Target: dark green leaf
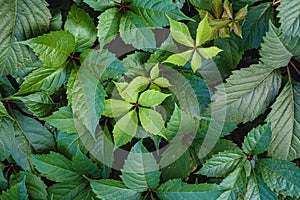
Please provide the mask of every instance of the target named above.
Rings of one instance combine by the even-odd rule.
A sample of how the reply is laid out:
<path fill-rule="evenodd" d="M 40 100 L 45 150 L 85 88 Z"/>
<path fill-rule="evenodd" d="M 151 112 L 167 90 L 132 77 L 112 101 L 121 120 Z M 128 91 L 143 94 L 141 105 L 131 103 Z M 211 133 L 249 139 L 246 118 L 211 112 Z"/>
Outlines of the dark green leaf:
<path fill-rule="evenodd" d="M 2 161 L 9 157 L 12 151 L 13 147 L 14 135 L 13 136 L 14 130 L 14 125 L 13 127 L 14 122 L 13 121 L 6 118 L 3 118 L 1 122 L 0 123 L 0 161 Z"/>
<path fill-rule="evenodd" d="M 1 101 L 0 102 L 0 121 L 1 123 L 1 118 L 4 117 L 6 117 L 11 118 L 11 117 L 8 113 L 5 107 Z"/>
<path fill-rule="evenodd" d="M 25 180 L 22 181 L 11 187 L 11 188 L 4 192 L 3 193 L 0 197 L 1 197 L 1 200 L 11 200 L 15 199 L 22 200 L 28 200 L 28 196 L 26 187 L 25 186 Z"/>
<path fill-rule="evenodd" d="M 65 132 L 58 131 L 56 138 L 58 152 L 65 154 L 69 158 L 74 157 L 77 151 L 78 151 L 78 147 L 81 146 L 82 146 L 81 140 L 78 134 L 72 133 L 74 134 L 63 133 Z"/>
<path fill-rule="evenodd" d="M 83 2 L 85 2 L 87 4 L 96 11 L 103 11 L 108 8 L 114 6 L 116 3 L 116 1 L 112 0 L 83 0 Z"/>
<path fill-rule="evenodd" d="M 8 182 L 6 178 L 5 178 L 3 173 L 1 169 L 0 172 L 0 190 L 3 190 L 8 188 Z"/>

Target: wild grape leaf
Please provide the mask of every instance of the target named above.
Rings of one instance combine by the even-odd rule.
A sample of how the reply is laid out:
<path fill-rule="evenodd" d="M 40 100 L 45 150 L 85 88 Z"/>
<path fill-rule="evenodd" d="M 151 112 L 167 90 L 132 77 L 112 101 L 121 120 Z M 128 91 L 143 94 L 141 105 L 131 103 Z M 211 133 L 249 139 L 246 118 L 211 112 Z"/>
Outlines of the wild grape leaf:
<path fill-rule="evenodd" d="M 154 190 L 158 187 L 160 179 L 160 174 L 159 167 L 153 155 L 147 151 L 147 149 L 143 145 L 141 140 L 132 147 L 128 156 L 124 163 L 124 165 L 121 171 L 122 173 L 121 178 L 123 182 L 127 187 L 136 191 L 141 192 L 145 191 L 149 188 Z"/>
<path fill-rule="evenodd" d="M 110 0 L 83 0 L 83 2 L 85 2 L 87 4 L 96 11 L 103 11 L 110 7 L 114 6 L 117 2 L 118 1 Z"/>
<path fill-rule="evenodd" d="M 135 53 L 127 55 L 126 58 L 123 59 L 122 62 L 127 71 L 126 75 L 131 76 L 146 76 L 147 74 L 147 72 L 144 67 L 144 63 L 147 62 L 148 57 L 149 59 L 149 54 L 145 52 L 134 51 L 136 52 Z"/>
<path fill-rule="evenodd" d="M 244 140 L 242 147 L 243 151 L 248 155 L 256 155 L 260 154 L 264 152 L 268 149 L 269 146 L 271 141 L 272 133 L 270 124 L 267 124 L 263 126 L 259 126 L 251 130 L 247 135 Z"/>
<path fill-rule="evenodd" d="M 217 89 L 216 93 L 212 96 L 213 102 L 209 105 L 212 110 L 212 114 L 216 116 L 221 115 L 226 115 L 226 120 L 229 122 L 246 122 L 254 120 L 257 116 L 263 113 L 266 109 L 270 102 L 272 102 L 276 96 L 280 88 L 281 82 L 281 77 L 278 71 L 269 68 L 260 62 L 259 64 L 254 64 L 247 68 L 244 68 L 240 70 L 234 71 L 232 75 L 227 79 L 227 82 L 216 87 Z"/>
<path fill-rule="evenodd" d="M 281 28 L 283 32 L 283 34 L 287 36 L 298 37 L 300 36 L 300 29 L 299 31 L 300 23 L 300 6 L 298 2 L 297 1 L 287 0 L 283 0 L 280 4 L 277 9 L 279 12 L 278 17 L 280 18 L 279 22 L 281 23 Z"/>
<path fill-rule="evenodd" d="M 9 200 L 16 199 L 23 200 L 27 200 L 28 198 L 27 190 L 25 184 L 25 180 L 23 180 L 10 188 L 6 191 L 4 191 L 0 197 L 1 197 L 1 200 Z"/>
<path fill-rule="evenodd" d="M 31 156 L 31 158 L 32 162 L 36 169 L 40 172 L 42 176 L 44 176 L 50 180 L 57 182 L 61 182 L 70 181 L 80 180 L 80 175 L 72 169 L 72 166 L 71 161 L 61 154 L 54 152 L 50 152 L 50 154 L 34 155 Z"/>
<path fill-rule="evenodd" d="M 90 184 L 94 193 L 96 194 L 97 198 L 104 200 L 118 199 L 123 200 L 133 199 L 137 200 L 141 200 L 142 198 L 141 193 L 138 192 L 131 189 L 126 188 L 126 186 L 120 181 L 107 179 L 105 180 L 101 180 L 93 181 L 95 180 L 90 180 Z"/>
<path fill-rule="evenodd" d="M 178 179 L 174 179 L 167 182 L 163 184 L 157 189 L 157 193 L 158 197 L 162 200 L 177 199 L 194 200 L 197 199 L 206 200 L 217 199 L 217 198 L 222 192 L 222 188 L 221 188 L 215 184 L 189 184 L 185 183 Z"/>
<path fill-rule="evenodd" d="M 161 115 L 161 114 L 154 110 L 146 108 L 140 107 L 139 110 L 139 118 L 142 126 L 146 131 L 155 135 L 160 135 L 160 133 L 164 127 L 164 121 Z"/>
<path fill-rule="evenodd" d="M 2 161 L 9 157 L 11 153 L 13 148 L 14 134 L 14 125 L 13 127 L 14 122 L 11 120 L 7 118 L 3 118 L 0 124 L 0 161 Z"/>
<path fill-rule="evenodd" d="M 278 194 L 282 194 L 286 196 L 299 196 L 300 194 L 300 181 L 299 183 L 300 176 L 300 172 L 297 166 L 293 163 L 284 160 L 270 159 L 259 159 L 256 163 L 256 168 L 257 172 L 261 174 L 263 180 L 269 187 L 270 188 Z"/>
<path fill-rule="evenodd" d="M 68 101 L 68 105 L 71 106 L 72 104 L 72 96 L 74 85 L 74 83 L 76 79 L 78 69 L 76 65 L 71 71 L 68 78 L 67 87 L 66 93 Z"/>
<path fill-rule="evenodd" d="M 162 103 L 166 98 L 170 96 L 170 94 L 165 94 L 156 90 L 146 90 L 145 92 L 141 93 L 141 94 L 138 100 L 138 104 L 139 104 L 146 107 L 154 107 Z"/>
<path fill-rule="evenodd" d="M 88 14 L 83 10 L 76 7 L 77 6 L 72 6 L 71 9 L 68 14 L 67 19 L 64 26 L 64 30 L 68 30 L 69 31 L 75 36 L 76 44 L 76 51 L 81 52 L 86 49 L 92 46 L 94 43 L 96 39 L 96 26 L 95 28 L 94 22 Z"/>
<path fill-rule="evenodd" d="M 48 21 L 51 17 L 50 11 L 47 7 L 48 4 L 43 0 L 32 1 L 30 0 L 13 0 L 8 2 L 4 0 L 1 0 L 0 3 L 1 6 L 0 11 L 0 17 L 2 20 L 0 27 L 1 32 L 0 39 L 0 75 L 14 74 L 22 69 L 35 62 L 36 58 L 30 50 L 29 48 L 16 42 L 25 40 L 42 34 L 48 30 Z"/>
<path fill-rule="evenodd" d="M 211 28 L 208 22 L 208 15 L 206 15 L 201 21 L 198 26 L 196 34 L 196 46 L 202 45 L 203 44 L 208 41 L 211 37 Z"/>
<path fill-rule="evenodd" d="M 2 117 L 7 117 L 11 118 L 11 117 L 8 113 L 3 103 L 0 101 L 0 122 Z"/>
<path fill-rule="evenodd" d="M 50 124 L 52 126 L 56 127 L 57 129 L 66 133 L 76 133 L 77 131 L 74 123 L 73 114 L 71 107 L 67 106 L 59 108 L 59 110 L 53 113 L 49 116 L 42 119 L 44 120 Z"/>
<path fill-rule="evenodd" d="M 111 117 L 118 117 L 128 112 L 134 105 L 122 100 L 112 99 L 108 99 L 106 100 L 105 101 L 104 110 L 101 114 L 104 116 Z"/>
<path fill-rule="evenodd" d="M 244 157 L 244 154 L 239 151 L 223 151 L 211 157 L 213 158 L 208 159 L 203 166 L 203 167 L 196 173 L 205 175 L 211 177 L 224 177 L 226 176 L 234 170 L 240 163 Z"/>
<path fill-rule="evenodd" d="M 292 160 L 299 158 L 300 152 L 299 146 L 300 144 L 300 103 L 299 105 L 300 99 L 299 100 L 300 90 L 300 84 L 295 81 L 289 81 L 285 86 L 277 98 L 275 102 L 272 106 L 272 110 L 267 117 L 267 121 L 271 123 L 272 135 L 272 141 L 268 151 L 271 156 L 275 158 L 283 159 Z"/>
<path fill-rule="evenodd" d="M 22 95 L 30 93 L 39 91 L 43 91 L 51 93 L 53 92 L 63 84 L 65 80 L 66 76 L 66 69 L 63 67 L 57 69 L 53 68 L 42 67 L 35 70 L 28 75 L 24 78 L 24 82 L 22 83 L 18 92 L 17 91 L 17 95 Z"/>

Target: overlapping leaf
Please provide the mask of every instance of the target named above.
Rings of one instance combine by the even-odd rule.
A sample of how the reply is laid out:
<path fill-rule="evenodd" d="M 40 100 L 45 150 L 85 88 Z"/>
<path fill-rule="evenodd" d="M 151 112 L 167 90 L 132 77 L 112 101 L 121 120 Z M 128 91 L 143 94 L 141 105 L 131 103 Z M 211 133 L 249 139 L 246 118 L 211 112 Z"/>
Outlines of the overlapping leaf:
<path fill-rule="evenodd" d="M 279 15 L 282 31 L 283 29 L 283 34 L 287 36 L 300 37 L 300 6 L 299 2 L 291 0 L 282 0 L 278 8 L 279 12 L 278 17 Z"/>

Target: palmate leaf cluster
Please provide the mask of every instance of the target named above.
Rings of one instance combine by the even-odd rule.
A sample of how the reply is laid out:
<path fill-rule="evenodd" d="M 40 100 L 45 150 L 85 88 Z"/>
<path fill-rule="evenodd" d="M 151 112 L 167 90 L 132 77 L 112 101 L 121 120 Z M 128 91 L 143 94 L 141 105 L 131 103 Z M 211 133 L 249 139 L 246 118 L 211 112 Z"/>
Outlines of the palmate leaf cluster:
<path fill-rule="evenodd" d="M 300 193 L 300 107 L 300 3 L 296 0 L 265 1 L 251 0 L 148 0 L 65 0 L 61 1 L 29 0 L 0 1 L 0 199 L 176 199 L 218 199 L 300 199 Z M 118 51 L 110 49 L 117 40 Z M 129 47 L 125 52 L 119 52 Z"/>

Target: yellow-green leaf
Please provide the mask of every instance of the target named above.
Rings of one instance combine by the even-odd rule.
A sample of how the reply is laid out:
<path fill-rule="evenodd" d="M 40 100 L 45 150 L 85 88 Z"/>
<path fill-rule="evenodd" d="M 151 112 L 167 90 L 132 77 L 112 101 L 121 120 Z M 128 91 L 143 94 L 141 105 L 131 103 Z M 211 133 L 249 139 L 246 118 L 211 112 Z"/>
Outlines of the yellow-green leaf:
<path fill-rule="evenodd" d="M 197 29 L 196 42 L 196 46 L 202 45 L 203 44 L 208 41 L 211 37 L 211 28 L 208 22 L 208 14 L 206 14 L 204 18 L 199 24 Z"/>
<path fill-rule="evenodd" d="M 198 50 L 201 55 L 202 56 L 207 59 L 210 58 L 214 58 L 212 57 L 216 56 L 219 52 L 224 51 L 218 48 L 213 46 L 214 47 L 202 48 L 198 48 Z"/>
<path fill-rule="evenodd" d="M 164 121 L 160 113 L 151 109 L 139 107 L 139 117 L 142 125 L 144 129 L 150 133 L 155 134 L 153 135 L 158 135 L 164 127 Z"/>
<path fill-rule="evenodd" d="M 117 117 L 122 115 L 129 111 L 133 106 L 133 105 L 125 101 L 113 99 L 108 99 L 104 101 L 104 110 L 101 114 L 104 116 L 111 117 Z"/>

